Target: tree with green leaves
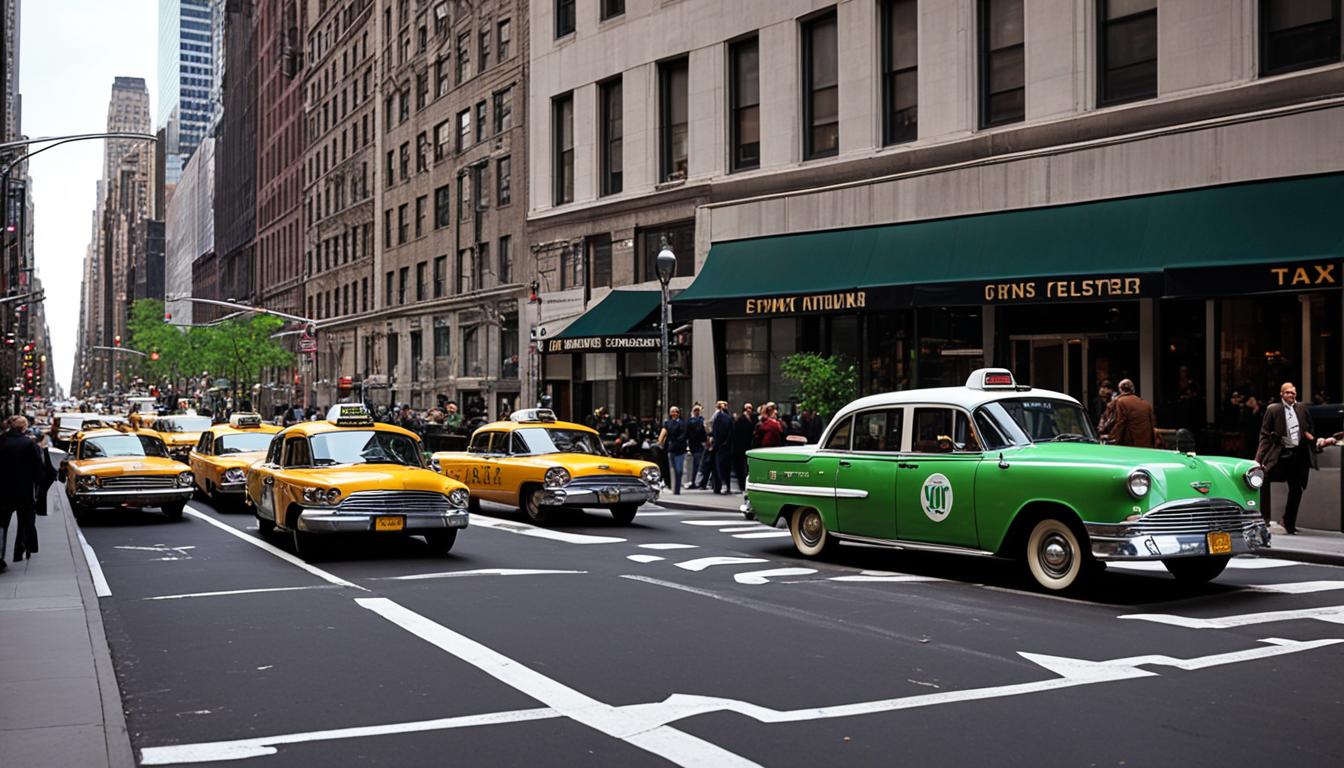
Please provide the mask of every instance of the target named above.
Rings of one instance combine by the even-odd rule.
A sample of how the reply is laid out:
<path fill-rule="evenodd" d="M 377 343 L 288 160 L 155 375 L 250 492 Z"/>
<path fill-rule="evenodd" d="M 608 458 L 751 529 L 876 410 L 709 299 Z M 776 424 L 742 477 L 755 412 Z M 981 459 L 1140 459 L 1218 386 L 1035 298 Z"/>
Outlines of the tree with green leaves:
<path fill-rule="evenodd" d="M 813 411 L 825 422 L 842 407 L 856 398 L 858 391 L 858 378 L 856 368 L 851 364 L 847 365 L 842 358 L 824 356 L 812 353 L 796 353 L 785 358 L 781 364 L 781 372 L 785 378 L 796 383 L 795 398 L 800 409 Z"/>

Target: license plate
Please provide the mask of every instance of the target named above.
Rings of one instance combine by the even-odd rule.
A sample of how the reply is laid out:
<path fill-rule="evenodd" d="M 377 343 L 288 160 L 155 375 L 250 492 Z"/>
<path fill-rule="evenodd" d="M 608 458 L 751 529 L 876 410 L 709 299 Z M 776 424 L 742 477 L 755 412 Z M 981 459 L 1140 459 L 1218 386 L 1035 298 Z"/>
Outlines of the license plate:
<path fill-rule="evenodd" d="M 619 503 L 621 496 L 619 488 L 607 488 L 598 490 L 598 496 L 600 503 L 609 504 Z"/>
<path fill-rule="evenodd" d="M 1226 532 L 1212 532 L 1207 534 L 1207 542 L 1209 554 L 1213 555 L 1228 554 L 1232 553 L 1232 543 L 1231 534 Z"/>
<path fill-rule="evenodd" d="M 404 529 L 405 523 L 404 517 L 398 516 L 378 516 L 374 518 L 374 531 L 400 531 Z"/>

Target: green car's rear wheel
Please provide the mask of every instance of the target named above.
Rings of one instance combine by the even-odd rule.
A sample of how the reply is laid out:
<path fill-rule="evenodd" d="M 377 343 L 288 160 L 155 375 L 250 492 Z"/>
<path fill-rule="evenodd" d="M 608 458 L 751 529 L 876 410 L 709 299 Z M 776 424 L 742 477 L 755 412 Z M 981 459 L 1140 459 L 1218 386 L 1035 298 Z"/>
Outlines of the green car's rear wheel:
<path fill-rule="evenodd" d="M 1026 565 L 1031 575 L 1040 586 L 1051 591 L 1061 591 L 1076 586 L 1085 572 L 1090 554 L 1082 547 L 1079 537 L 1072 527 L 1058 518 L 1046 518 L 1036 523 L 1028 537 L 1025 555 Z"/>
<path fill-rule="evenodd" d="M 829 534 L 819 511 L 813 508 L 807 507 L 796 510 L 791 518 L 789 527 L 796 549 L 803 555 L 809 557 L 820 556 L 834 545 L 835 539 Z"/>
<path fill-rule="evenodd" d="M 1166 559 L 1162 561 L 1169 573 L 1179 581 L 1191 583 L 1201 583 L 1209 581 L 1221 574 L 1230 560 L 1229 555 L 1220 557 L 1194 557 Z"/>

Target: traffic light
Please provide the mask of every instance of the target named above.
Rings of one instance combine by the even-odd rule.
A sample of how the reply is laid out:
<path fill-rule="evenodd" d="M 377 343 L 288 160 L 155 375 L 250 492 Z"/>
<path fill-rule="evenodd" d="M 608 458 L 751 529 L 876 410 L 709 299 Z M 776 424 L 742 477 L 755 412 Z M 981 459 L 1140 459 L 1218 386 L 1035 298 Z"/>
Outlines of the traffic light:
<path fill-rule="evenodd" d="M 534 304 L 538 304 L 542 302 L 539 295 L 539 283 L 534 280 L 529 284 L 529 303 Z"/>

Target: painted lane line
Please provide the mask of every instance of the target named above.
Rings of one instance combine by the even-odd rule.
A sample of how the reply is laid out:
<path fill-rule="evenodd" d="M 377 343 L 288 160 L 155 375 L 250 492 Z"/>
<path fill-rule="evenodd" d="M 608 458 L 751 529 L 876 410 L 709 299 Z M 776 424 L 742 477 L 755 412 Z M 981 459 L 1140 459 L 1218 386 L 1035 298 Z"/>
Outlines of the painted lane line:
<path fill-rule="evenodd" d="M 559 713 L 549 707 L 525 710 L 346 728 L 234 740 L 141 748 L 141 765 L 184 764 L 246 759 L 277 754 L 277 746 L 291 744 L 380 736 L 550 719 L 560 717 Z"/>
<path fill-rule="evenodd" d="M 737 583 L 749 585 L 760 585 L 768 583 L 771 578 L 808 575 L 817 573 L 817 569 L 793 567 L 753 571 L 735 574 L 734 578 Z"/>
<path fill-rule="evenodd" d="M 1268 585 L 1258 585 L 1247 587 L 1248 591 L 1282 594 L 1304 594 L 1344 589 L 1344 580 L 1320 580 L 1316 581 L 1297 582 Z"/>
<path fill-rule="evenodd" d="M 897 583 L 937 582 L 945 580 L 934 577 L 879 571 L 869 571 L 865 570 L 856 575 L 849 575 L 833 577 L 829 577 L 829 581 L 868 583 L 882 583 L 886 582 Z"/>
<path fill-rule="evenodd" d="M 141 598 L 147 601 L 170 600 L 191 598 L 240 595 L 324 589 L 330 589 L 337 585 L 309 585 L 288 587 L 245 589 L 209 592 L 164 595 Z"/>
<path fill-rule="evenodd" d="M 503 531 L 521 535 L 574 544 L 601 544 L 626 542 L 625 538 L 579 534 L 537 527 L 524 523 L 503 520 L 473 514 L 471 521 L 471 526 Z"/>
<path fill-rule="evenodd" d="M 759 558 L 735 557 L 716 556 L 689 560 L 674 564 L 679 568 L 689 571 L 697 572 L 713 566 L 722 565 L 751 564 L 768 562 L 767 560 Z"/>
<path fill-rule="evenodd" d="M 746 533 L 733 534 L 733 538 L 742 539 L 761 539 L 791 537 L 790 531 L 772 530 L 765 530 Z"/>
<path fill-rule="evenodd" d="M 416 636 L 464 661 L 512 688 L 539 701 L 563 716 L 682 766 L 752 766 L 756 764 L 725 749 L 647 717 L 638 717 L 626 713 L 623 708 L 605 704 L 542 674 L 482 644 L 428 619 L 386 598 L 357 598 L 356 603 Z"/>
<path fill-rule="evenodd" d="M 715 765 L 742 765 L 744 759 L 668 727 L 674 722 L 703 715 L 726 712 L 739 714 L 769 725 L 860 716 L 1050 692 L 1069 688 L 1163 676 L 1142 666 L 1163 666 L 1187 672 L 1293 654 L 1344 643 L 1342 638 L 1301 642 L 1276 638 L 1262 639 L 1269 646 L 1184 660 L 1159 654 L 1099 661 L 1021 652 L 1020 657 L 1057 675 L 1043 680 L 972 689 L 956 690 L 821 707 L 779 710 L 736 699 L 699 695 L 674 694 L 659 702 L 612 707 L 591 699 L 415 614 L 410 614 L 437 631 L 430 637 L 416 634 L 532 697 L 556 702 L 547 707 L 439 719 L 225 741 L 141 748 L 142 765 L 178 764 L 238 760 L 277 754 L 279 745 L 513 723 L 569 717 L 686 766 L 694 759 Z M 357 600 L 362 604 L 388 600 L 374 598 Z"/>
<path fill-rule="evenodd" d="M 741 517 L 733 519 L 707 520 L 683 520 L 679 522 L 687 525 L 711 527 L 740 526 L 745 522 Z"/>
<path fill-rule="evenodd" d="M 662 517 L 683 516 L 695 513 L 687 512 L 662 510 L 652 511 L 644 511 L 642 510 L 637 513 L 637 517 Z"/>
<path fill-rule="evenodd" d="M 376 580 L 402 580 L 407 581 L 490 575 L 499 576 L 549 575 L 558 574 L 586 574 L 588 571 L 575 570 L 519 569 L 495 568 L 478 569 L 419 574 L 394 577 L 384 577 Z"/>
<path fill-rule="evenodd" d="M 657 555 L 637 554 L 630 555 L 627 555 L 627 559 L 635 562 L 644 563 L 651 563 L 665 560 L 665 558 Z"/>
<path fill-rule="evenodd" d="M 1234 615 L 1220 618 L 1199 618 L 1182 616 L 1171 614 L 1131 614 L 1118 616 L 1121 619 L 1138 620 L 1192 629 L 1223 629 L 1284 621 L 1313 620 L 1329 623 L 1344 624 L 1344 606 L 1325 606 L 1313 608 Z"/>
<path fill-rule="evenodd" d="M 196 510 L 189 507 L 185 510 L 186 514 L 203 521 L 241 540 L 259 548 L 329 583 L 368 592 L 366 588 L 340 578 L 324 570 L 311 565 L 291 553 L 284 551 L 261 539 L 249 535 Z"/>
<path fill-rule="evenodd" d="M 719 530 L 723 533 L 738 533 L 765 530 L 771 530 L 770 528 L 758 523 L 730 527 L 724 527 Z"/>
<path fill-rule="evenodd" d="M 1230 560 L 1226 567 L 1230 570 L 1261 570 L 1303 565 L 1303 563 L 1279 559 L 1260 557 L 1239 556 Z M 1131 561 L 1113 560 L 1107 562 L 1107 567 L 1125 570 L 1166 573 L 1168 569 L 1159 561 Z"/>
<path fill-rule="evenodd" d="M 679 543 L 650 543 L 637 545 L 640 548 L 654 550 L 672 550 L 691 549 L 700 548 L 696 545 Z"/>
<path fill-rule="evenodd" d="M 96 554 L 84 536 L 81 530 L 76 529 L 81 548 L 94 585 L 96 597 L 111 597 L 111 590 L 102 570 Z"/>

